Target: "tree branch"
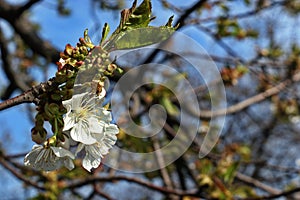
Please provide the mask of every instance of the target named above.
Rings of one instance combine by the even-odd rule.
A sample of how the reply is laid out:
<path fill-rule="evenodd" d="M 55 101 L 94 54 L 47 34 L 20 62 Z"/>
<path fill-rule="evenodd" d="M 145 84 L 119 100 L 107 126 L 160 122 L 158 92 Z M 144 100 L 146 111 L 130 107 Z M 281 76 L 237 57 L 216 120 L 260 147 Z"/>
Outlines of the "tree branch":
<path fill-rule="evenodd" d="M 38 84 L 40 85 L 34 86 L 29 90 L 13 98 L 12 98 L 0 103 L 0 111 L 3 110 L 7 109 L 14 106 L 24 103 L 33 103 L 37 104 L 39 103 L 39 99 L 36 97 L 38 97 L 40 93 L 47 91 L 49 88 L 57 86 L 54 80 L 55 80 L 55 78 L 51 78 L 46 82 Z"/>
<path fill-rule="evenodd" d="M 298 192 L 300 192 L 300 187 L 296 188 L 290 190 L 284 191 L 280 193 L 273 195 L 265 196 L 250 198 L 244 198 L 240 200 L 264 200 L 273 199 L 285 196 L 286 197 L 290 195 L 294 194 Z"/>
<path fill-rule="evenodd" d="M 17 76 L 12 68 L 11 62 L 12 63 L 8 48 L 8 43 L 0 27 L 0 45 L 2 64 L 3 70 L 10 82 L 10 84 L 7 88 L 5 92 L 2 97 L 2 99 L 8 99 L 13 91 L 17 88 L 19 88 L 23 91 L 25 91 L 29 89 L 29 86 L 25 83 L 30 81 L 24 79 L 30 79 L 24 74 L 20 75 L 19 73 Z"/>
<path fill-rule="evenodd" d="M 6 162 L 2 156 L 0 158 L 0 164 L 9 171 L 17 178 L 25 183 L 38 189 L 45 190 L 45 188 L 39 185 L 35 182 L 28 179 L 22 174 L 17 172 L 12 166 L 7 163 L 7 160 Z"/>
<path fill-rule="evenodd" d="M 35 30 L 35 29 L 32 23 L 23 15 L 19 15 L 19 6 L 14 6 L 9 4 L 3 0 L 0 0 L 0 18 L 2 18 L 5 20 L 12 26 L 16 33 L 20 35 L 20 36 L 24 41 L 32 50 L 40 55 L 50 62 L 55 63 L 59 60 L 59 51 L 50 44 L 40 37 Z M 38 1 L 31 1 L 27 7 L 32 5 Z"/>
<path fill-rule="evenodd" d="M 253 178 L 245 175 L 241 173 L 237 172 L 236 174 L 236 178 L 241 181 L 249 184 L 254 186 L 267 192 L 274 195 L 275 194 L 279 194 L 280 192 L 280 190 L 273 188 Z"/>
<path fill-rule="evenodd" d="M 300 73 L 296 73 L 292 78 L 292 80 L 289 79 L 282 82 L 273 87 L 268 89 L 265 91 L 247 99 L 229 107 L 224 109 L 216 110 L 218 111 L 201 110 L 200 114 L 200 118 L 207 119 L 224 115 L 228 114 L 232 114 L 240 111 L 256 103 L 263 101 L 269 97 L 270 97 L 277 94 L 287 87 L 288 86 L 295 82 L 299 82 L 300 80 Z"/>
<path fill-rule="evenodd" d="M 207 28 L 203 26 L 200 26 L 200 24 L 197 28 L 205 33 L 217 42 L 218 45 L 224 49 L 227 54 L 233 57 L 239 61 L 239 62 L 244 63 L 245 63 L 244 59 L 239 56 L 238 55 L 233 49 L 222 40 L 222 38 L 221 38 L 217 35 L 212 32 Z"/>
<path fill-rule="evenodd" d="M 96 186 L 94 186 L 94 190 L 95 194 L 99 194 L 98 195 L 103 197 L 108 200 L 112 200 L 114 199 L 107 194 L 102 191 Z"/>
<path fill-rule="evenodd" d="M 152 140 L 154 149 L 156 156 L 157 161 L 159 165 L 159 167 L 161 174 L 163 180 L 165 184 L 167 189 L 170 189 L 174 187 L 170 176 L 169 175 L 167 169 L 165 167 L 165 161 L 161 151 L 160 152 L 161 147 L 160 146 L 157 138 L 155 137 L 153 137 Z M 171 199 L 175 199 L 177 198 L 172 195 L 171 195 L 167 198 Z"/>
<path fill-rule="evenodd" d="M 199 1 L 185 11 L 183 15 L 181 15 L 181 17 L 177 20 L 175 24 L 180 26 L 178 28 L 178 29 L 184 26 L 185 24 L 185 20 L 196 10 L 202 7 L 207 1 L 208 0 L 201 0 Z"/>
<path fill-rule="evenodd" d="M 199 194 L 197 193 L 197 189 L 196 189 L 192 191 L 184 191 L 180 190 L 170 189 L 164 187 L 158 186 L 148 182 L 132 177 L 130 177 L 120 175 L 120 176 L 97 177 L 86 178 L 83 180 L 76 182 L 68 184 L 65 187 L 69 189 L 71 189 L 84 186 L 88 184 L 90 184 L 98 182 L 102 182 L 121 181 L 126 181 L 138 184 L 145 187 L 164 194 L 172 194 L 180 196 L 195 196 L 199 197 Z"/>
<path fill-rule="evenodd" d="M 20 16 L 24 11 L 29 10 L 32 6 L 41 1 L 42 0 L 30 0 L 23 5 L 18 8 L 18 12 Z"/>
<path fill-rule="evenodd" d="M 273 2 L 268 5 L 263 6 L 258 8 L 253 9 L 255 10 L 246 11 L 246 12 L 233 15 L 230 15 L 225 18 L 229 19 L 240 19 L 248 17 L 250 17 L 259 13 L 262 11 L 266 11 L 267 10 L 276 7 L 274 6 L 283 5 L 284 3 L 284 1 L 276 1 L 278 2 Z M 198 21 L 192 20 L 191 23 L 196 24 L 198 24 L 206 22 L 214 22 L 220 18 L 220 16 L 216 17 L 209 17 L 204 19 L 196 20 Z"/>

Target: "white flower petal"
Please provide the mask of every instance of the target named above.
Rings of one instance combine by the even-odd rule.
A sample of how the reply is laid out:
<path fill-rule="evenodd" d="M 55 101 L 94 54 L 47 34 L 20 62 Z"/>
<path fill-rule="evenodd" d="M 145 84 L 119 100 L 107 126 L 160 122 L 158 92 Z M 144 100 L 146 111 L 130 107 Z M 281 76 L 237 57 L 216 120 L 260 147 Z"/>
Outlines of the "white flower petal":
<path fill-rule="evenodd" d="M 59 164 L 61 163 L 55 162 L 54 157 L 51 157 L 50 155 L 52 150 L 50 149 L 45 149 L 42 147 L 38 149 L 36 149 L 30 152 L 25 156 L 24 161 L 25 166 L 28 166 L 33 168 L 37 170 L 44 170 L 49 171 L 57 169 L 62 166 Z M 37 159 L 38 158 L 40 159 Z"/>
<path fill-rule="evenodd" d="M 74 153 L 73 155 L 70 151 L 69 151 L 61 147 L 49 147 L 51 148 L 53 152 L 56 156 L 61 158 L 62 157 L 68 157 L 74 159 L 75 159 Z"/>
<path fill-rule="evenodd" d="M 35 150 L 39 150 L 43 148 L 41 145 L 33 145 L 32 150 L 32 151 Z"/>
<path fill-rule="evenodd" d="M 41 170 L 50 171 L 58 169 L 63 166 L 65 166 L 69 169 L 72 169 L 72 163 L 71 165 L 72 160 L 74 157 L 71 152 L 60 147 L 55 147 L 45 148 L 42 146 L 37 146 L 39 147 L 34 146 L 32 151 L 27 154 L 24 159 L 24 164 L 37 170 Z M 59 155 L 60 157 L 56 156 Z M 74 163 L 73 166 L 74 168 Z"/>
<path fill-rule="evenodd" d="M 75 123 L 75 119 L 72 117 L 72 113 L 68 113 L 70 114 L 66 113 L 68 114 L 64 117 L 64 126 L 63 131 L 66 131 L 74 127 Z"/>
<path fill-rule="evenodd" d="M 66 100 L 62 102 L 63 106 L 67 109 L 67 112 L 70 112 L 72 107 L 72 99 L 68 99 L 70 100 Z"/>
<path fill-rule="evenodd" d="M 100 142 L 104 139 L 105 135 L 104 133 L 100 134 L 93 134 L 93 137 L 97 140 L 95 141 Z"/>
<path fill-rule="evenodd" d="M 73 95 L 72 100 L 72 105 L 71 103 L 72 109 L 73 110 L 77 110 L 77 109 L 82 107 L 82 103 L 84 99 L 84 97 L 89 93 L 83 93 L 79 94 Z"/>
<path fill-rule="evenodd" d="M 96 139 L 92 136 L 90 131 L 88 125 L 87 125 L 81 121 L 73 127 L 70 133 L 72 139 L 79 142 L 89 145 L 90 144 L 92 144 L 96 142 Z"/>
<path fill-rule="evenodd" d="M 25 156 L 24 161 L 25 166 L 29 166 L 36 161 L 38 156 L 40 152 L 43 148 L 42 146 L 34 145 L 31 152 L 30 152 Z"/>
<path fill-rule="evenodd" d="M 89 118 L 88 122 L 89 124 L 89 128 L 90 132 L 94 133 L 103 134 L 105 123 L 104 123 L 100 121 L 100 123 L 96 118 L 92 117 L 94 118 Z"/>
<path fill-rule="evenodd" d="M 101 108 L 96 110 L 95 109 L 95 114 L 98 118 L 99 119 L 104 122 L 106 123 L 110 123 L 112 120 L 111 112 L 106 110 L 107 109 Z"/>
<path fill-rule="evenodd" d="M 100 157 L 96 158 L 91 154 L 90 154 L 87 152 L 85 157 L 84 158 L 82 162 L 82 166 L 88 171 L 89 171 L 90 173 L 92 168 L 96 168 L 100 165 L 101 161 L 101 158 Z"/>
<path fill-rule="evenodd" d="M 105 127 L 105 133 L 109 135 L 115 135 L 119 133 L 119 131 L 118 127 L 114 124 L 109 124 L 109 125 Z"/>

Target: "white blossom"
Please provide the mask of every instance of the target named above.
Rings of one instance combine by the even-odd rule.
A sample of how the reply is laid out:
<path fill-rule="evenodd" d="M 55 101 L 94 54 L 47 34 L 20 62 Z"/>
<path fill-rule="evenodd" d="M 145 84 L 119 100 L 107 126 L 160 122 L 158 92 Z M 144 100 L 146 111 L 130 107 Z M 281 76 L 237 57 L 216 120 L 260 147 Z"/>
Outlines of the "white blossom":
<path fill-rule="evenodd" d="M 90 97 L 89 93 L 78 94 L 73 96 L 72 99 L 63 102 L 63 104 L 67 109 L 67 113 L 64 119 L 65 125 L 63 131 L 70 130 L 70 135 L 73 140 L 79 142 L 83 143 L 88 145 L 96 142 L 96 140 L 93 136 L 93 134 L 102 132 L 102 130 L 96 130 L 96 132 L 91 131 L 92 127 L 97 123 L 100 118 L 105 117 L 105 114 L 101 114 L 98 110 L 102 110 L 101 105 L 103 101 L 102 98 L 94 96 Z M 108 119 L 103 119 L 106 120 Z"/>
<path fill-rule="evenodd" d="M 79 145 L 77 149 L 76 154 L 82 150 L 84 149 L 86 154 L 82 162 L 83 167 L 88 171 L 90 172 L 92 168 L 96 168 L 100 165 L 101 161 L 101 160 L 109 151 L 116 142 L 117 139 L 116 134 L 118 134 L 119 130 L 117 126 L 113 124 L 106 124 L 103 128 L 103 132 L 101 134 L 95 135 L 97 139 L 96 143 L 90 145 L 80 144 Z"/>
<path fill-rule="evenodd" d="M 116 142 L 117 139 L 116 134 L 118 134 L 119 130 L 117 126 L 111 123 L 112 119 L 111 112 L 102 107 L 103 99 L 106 92 L 103 87 L 101 92 L 100 97 L 86 93 L 74 95 L 70 100 L 62 102 L 67 109 L 67 113 L 64 119 L 65 125 L 63 131 L 67 131 L 70 135 L 71 139 L 79 143 L 75 155 L 84 149 L 85 153 L 85 156 L 82 162 L 83 167 L 88 171 L 91 171 L 92 168 L 97 168 L 100 164 L 102 159 L 109 151 Z"/>
<path fill-rule="evenodd" d="M 41 170 L 50 171 L 58 169 L 64 166 L 70 170 L 74 168 L 73 158 L 75 160 L 75 156 L 69 151 L 61 147 L 51 147 L 53 146 L 46 147 L 39 145 L 34 145 L 31 152 L 30 152 L 25 156 L 24 160 L 25 166 L 28 166 L 33 168 L 37 170 Z"/>

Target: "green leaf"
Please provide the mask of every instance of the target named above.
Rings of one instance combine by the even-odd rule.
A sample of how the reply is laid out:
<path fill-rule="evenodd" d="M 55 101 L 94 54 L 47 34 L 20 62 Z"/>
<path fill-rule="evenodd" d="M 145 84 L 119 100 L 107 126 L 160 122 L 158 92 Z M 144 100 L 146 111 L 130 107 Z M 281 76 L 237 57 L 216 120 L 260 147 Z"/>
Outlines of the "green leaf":
<path fill-rule="evenodd" d="M 102 35 L 101 45 L 104 50 L 108 51 L 116 50 L 137 48 L 161 42 L 167 39 L 172 35 L 176 28 L 172 27 L 173 17 L 174 16 L 170 17 L 168 21 L 165 26 L 157 27 L 153 27 L 149 26 L 150 21 L 154 19 L 151 15 L 151 0 L 144 0 L 137 8 L 137 1 L 135 0 L 131 8 L 125 9 L 121 12 L 121 17 L 120 22 L 118 27 L 112 34 L 109 39 L 105 42 L 103 42 L 108 32 L 108 30 L 104 27 Z"/>
<path fill-rule="evenodd" d="M 132 7 L 129 9 L 125 9 L 121 12 L 121 16 L 120 23 L 118 27 L 114 33 L 113 32 L 112 36 L 121 32 L 132 29 L 137 28 L 147 27 L 148 26 L 150 21 L 151 21 L 151 4 L 150 0 L 145 0 L 137 7 L 136 8 L 137 0 L 135 0 L 133 3 Z"/>
<path fill-rule="evenodd" d="M 138 28 L 119 33 L 113 37 L 103 45 L 103 49 L 109 51 L 115 50 L 128 49 L 137 48 L 161 42 L 166 40 L 174 33 L 175 29 L 176 28 L 162 26 L 164 27 L 152 27 Z"/>

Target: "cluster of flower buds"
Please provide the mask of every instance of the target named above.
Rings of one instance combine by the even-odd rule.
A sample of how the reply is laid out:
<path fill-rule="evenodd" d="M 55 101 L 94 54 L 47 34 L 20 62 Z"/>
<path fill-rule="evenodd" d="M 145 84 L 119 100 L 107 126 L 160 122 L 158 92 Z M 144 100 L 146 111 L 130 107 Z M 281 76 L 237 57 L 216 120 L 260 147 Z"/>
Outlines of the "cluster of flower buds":
<path fill-rule="evenodd" d="M 63 120 L 63 115 L 67 112 L 62 103 L 63 100 L 71 99 L 73 92 L 73 88 L 76 77 L 80 67 L 84 62 L 84 60 L 89 54 L 93 49 L 94 47 L 85 31 L 85 37 L 80 39 L 75 48 L 70 45 L 66 45 L 64 52 L 60 54 L 61 58 L 59 62 L 57 62 L 58 68 L 55 79 L 52 81 L 56 83 L 54 84 L 46 90 L 39 93 L 38 100 L 39 98 L 39 103 L 37 106 L 37 113 L 35 123 L 35 127 L 33 127 L 31 132 L 33 141 L 39 144 L 43 142 L 46 138 L 47 133 L 44 127 L 44 122 L 48 120 L 51 125 L 53 133 L 60 139 L 63 140 L 63 136 L 62 131 L 64 125 Z"/>
<path fill-rule="evenodd" d="M 119 129 L 114 125 L 110 123 L 112 119 L 110 113 L 102 104 L 106 91 L 104 87 L 107 83 L 107 76 L 112 76 L 115 70 L 120 69 L 109 58 L 109 54 L 99 46 L 93 45 L 85 30 L 84 38 L 80 38 L 76 46 L 66 45 L 65 50 L 60 55 L 61 59 L 57 62 L 58 70 L 54 79 L 54 84 L 46 90 L 40 93 L 38 97 L 37 114 L 35 120 L 35 126 L 32 130 L 32 140 L 38 144 L 43 145 L 35 145 L 30 153 L 25 156 L 25 165 L 44 170 L 53 170 L 65 165 L 70 170 L 75 166 L 72 161 L 75 157 L 77 153 L 84 149 L 87 155 L 83 160 L 83 167 L 89 171 L 99 166 L 101 159 L 108 151 L 116 141 L 116 135 Z M 52 128 L 53 135 L 47 139 L 47 132 L 44 126 L 45 121 L 49 122 Z M 71 152 L 71 147 L 77 146 L 76 152 Z"/>

